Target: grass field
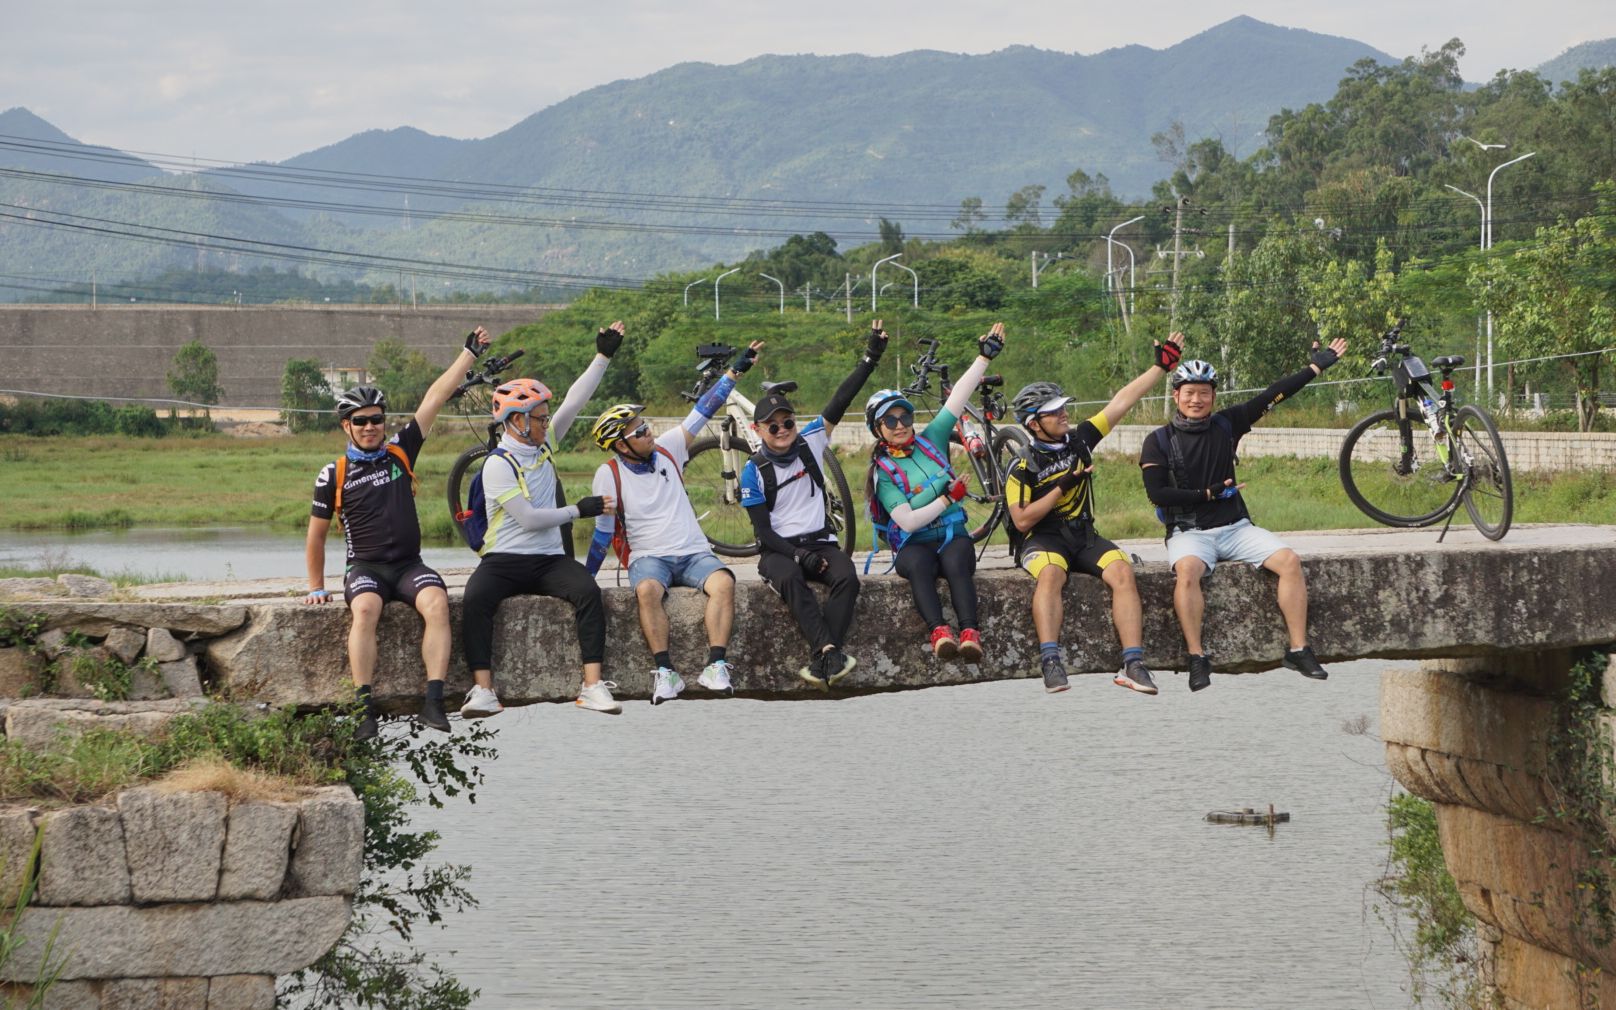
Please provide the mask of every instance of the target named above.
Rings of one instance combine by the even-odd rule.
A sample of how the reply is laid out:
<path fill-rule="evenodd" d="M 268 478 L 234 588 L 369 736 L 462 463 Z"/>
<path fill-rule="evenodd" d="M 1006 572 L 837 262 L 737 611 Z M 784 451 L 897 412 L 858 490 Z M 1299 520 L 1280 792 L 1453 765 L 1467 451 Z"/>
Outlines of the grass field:
<path fill-rule="evenodd" d="M 27 530 L 219 525 L 261 525 L 295 532 L 306 526 L 315 473 L 342 448 L 338 435 L 313 435 L 268 439 L 239 439 L 221 435 L 190 439 L 0 437 L 0 527 Z M 1239 468 L 1249 506 L 1256 521 L 1275 530 L 1355 528 L 1375 525 L 1346 501 L 1332 459 L 1252 458 Z M 1516 522 L 1616 523 L 1616 473 L 1516 475 Z M 1099 460 L 1096 490 L 1100 530 L 1112 539 L 1157 536 L 1161 529 L 1144 497 L 1135 461 L 1110 455 Z M 441 433 L 428 443 L 416 470 L 422 484 L 417 504 L 425 537 L 447 544 L 453 533 L 445 501 L 445 483 L 454 459 L 472 440 L 468 435 Z M 591 475 L 603 457 L 591 449 L 556 456 L 570 501 L 587 494 Z M 845 466 L 856 497 L 862 485 L 864 460 L 852 457 Z M 861 519 L 860 546 L 868 540 L 867 522 Z M 587 520 L 574 533 L 589 536 Z"/>

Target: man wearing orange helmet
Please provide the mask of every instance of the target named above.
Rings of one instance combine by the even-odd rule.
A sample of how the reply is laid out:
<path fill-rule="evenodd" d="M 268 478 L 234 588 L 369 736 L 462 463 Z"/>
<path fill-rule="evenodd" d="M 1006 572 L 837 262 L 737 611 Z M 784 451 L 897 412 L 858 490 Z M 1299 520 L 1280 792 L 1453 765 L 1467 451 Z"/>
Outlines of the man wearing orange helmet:
<path fill-rule="evenodd" d="M 460 712 L 466 718 L 484 718 L 503 710 L 493 686 L 491 671 L 495 613 L 500 603 L 514 594 L 534 594 L 562 598 L 573 606 L 582 666 L 582 688 L 575 702 L 579 708 L 613 714 L 622 712 L 602 674 L 605 639 L 604 610 L 598 585 L 582 564 L 564 554 L 560 527 L 574 519 L 596 517 L 615 506 L 610 495 L 585 497 L 572 505 L 555 507 L 558 476 L 551 458 L 552 447 L 561 442 L 583 406 L 592 398 L 625 334 L 621 320 L 596 332 L 596 356 L 552 412 L 550 390 L 535 379 L 517 379 L 499 386 L 493 395 L 492 416 L 504 425 L 500 443 L 484 462 L 482 480 L 488 524 L 481 559 L 465 588 L 462 647 L 475 681 Z"/>
<path fill-rule="evenodd" d="M 386 435 L 386 404 L 382 390 L 364 385 L 344 392 L 337 400 L 338 421 L 349 440 L 343 458 L 322 468 L 316 480 L 306 543 L 306 563 L 310 588 L 304 603 L 325 605 L 331 598 L 325 587 L 325 542 L 332 520 L 340 514 L 346 546 L 346 569 L 342 585 L 352 618 L 348 646 L 352 677 L 366 711 L 355 733 L 360 740 L 377 736 L 376 710 L 371 694 L 377 655 L 376 629 L 385 603 L 396 598 L 412 605 L 423 617 L 422 657 L 428 684 L 419 719 L 422 724 L 446 732 L 451 729 L 441 704 L 452 642 L 447 593 L 442 577 L 422 563 L 420 529 L 414 501 L 414 464 L 439 411 L 447 401 L 460 376 L 487 347 L 492 337 L 480 326 L 467 335 L 464 348 L 449 368 L 432 383 L 410 421 L 389 439 Z"/>

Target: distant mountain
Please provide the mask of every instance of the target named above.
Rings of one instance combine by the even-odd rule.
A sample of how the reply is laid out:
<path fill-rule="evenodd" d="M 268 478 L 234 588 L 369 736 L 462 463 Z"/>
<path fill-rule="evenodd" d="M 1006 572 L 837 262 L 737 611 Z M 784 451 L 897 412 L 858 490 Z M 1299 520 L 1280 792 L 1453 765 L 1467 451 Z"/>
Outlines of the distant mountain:
<path fill-rule="evenodd" d="M 26 109 L 15 107 L 0 113 L 0 167 L 121 182 L 138 180 L 162 174 L 160 169 L 141 159 L 104 147 L 84 145 Z M 60 153 L 59 145 L 78 148 L 70 154 Z"/>
<path fill-rule="evenodd" d="M 1575 80 L 1582 69 L 1598 70 L 1616 65 L 1616 38 L 1581 43 L 1567 50 L 1559 56 L 1540 65 L 1536 70 L 1539 75 L 1556 84 Z"/>

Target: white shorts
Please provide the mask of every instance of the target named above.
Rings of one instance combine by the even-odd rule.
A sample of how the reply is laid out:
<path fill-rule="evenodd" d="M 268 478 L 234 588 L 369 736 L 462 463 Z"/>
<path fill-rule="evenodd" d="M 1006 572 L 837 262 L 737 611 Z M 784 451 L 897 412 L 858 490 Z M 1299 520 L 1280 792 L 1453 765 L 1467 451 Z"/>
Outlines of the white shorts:
<path fill-rule="evenodd" d="M 1174 533 L 1166 542 L 1169 567 L 1174 569 L 1181 559 L 1193 556 L 1203 561 L 1209 573 L 1222 561 L 1236 561 L 1259 567 L 1277 551 L 1286 549 L 1287 545 L 1271 532 L 1256 526 L 1248 519 L 1242 519 L 1234 523 L 1208 530 L 1185 530 Z"/>

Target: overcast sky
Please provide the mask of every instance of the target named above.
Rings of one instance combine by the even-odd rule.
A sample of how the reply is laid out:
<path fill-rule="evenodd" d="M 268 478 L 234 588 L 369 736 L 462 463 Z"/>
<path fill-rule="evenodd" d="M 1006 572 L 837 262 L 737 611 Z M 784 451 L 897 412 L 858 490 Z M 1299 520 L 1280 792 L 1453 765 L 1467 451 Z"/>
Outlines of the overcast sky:
<path fill-rule="evenodd" d="M 0 110 L 23 105 L 80 140 L 132 150 L 230 160 L 278 160 L 341 140 L 361 130 L 406 125 L 454 137 L 484 137 L 583 89 L 688 61 L 735 63 L 763 53 L 888 54 L 923 48 L 978 54 L 1017 44 L 1088 54 L 1131 43 L 1162 49 L 1240 14 L 1289 27 L 1354 38 L 1401 58 L 1459 36 L 1469 49 L 1462 67 L 1468 80 L 1485 80 L 1500 68 L 1530 68 L 1581 42 L 1616 36 L 1616 4 L 1608 0 L 1472 0 L 1466 3 L 1399 0 L 1159 0 L 1140 4 L 1031 0 L 987 5 L 973 0 L 868 3 L 834 0 L 786 5 L 621 0 L 607 5 L 499 0 L 424 3 L 417 0 L 273 0 L 252 5 L 180 0 L 58 0 L 52 3 L 13 0 L 0 8 Z"/>

